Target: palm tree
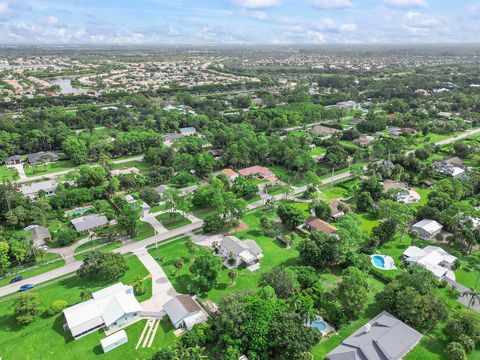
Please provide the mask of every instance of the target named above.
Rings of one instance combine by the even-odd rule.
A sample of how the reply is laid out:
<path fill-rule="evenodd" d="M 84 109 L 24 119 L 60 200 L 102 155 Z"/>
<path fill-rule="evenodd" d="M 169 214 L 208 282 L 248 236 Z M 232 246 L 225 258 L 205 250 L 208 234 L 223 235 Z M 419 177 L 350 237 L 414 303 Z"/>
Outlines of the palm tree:
<path fill-rule="evenodd" d="M 228 272 L 228 276 L 231 280 L 231 281 L 230 285 L 234 286 L 234 281 L 235 279 L 238 275 L 238 270 L 236 269 L 232 269 Z"/>
<path fill-rule="evenodd" d="M 91 290 L 84 288 L 82 288 L 80 293 L 80 297 L 82 301 L 86 301 L 92 299 L 92 294 Z"/>
<path fill-rule="evenodd" d="M 469 309 L 474 305 L 480 303 L 480 292 L 478 292 L 475 288 L 471 288 L 466 292 L 465 292 L 460 296 L 465 297 L 469 297 L 470 299 L 468 305 L 468 309 Z"/>

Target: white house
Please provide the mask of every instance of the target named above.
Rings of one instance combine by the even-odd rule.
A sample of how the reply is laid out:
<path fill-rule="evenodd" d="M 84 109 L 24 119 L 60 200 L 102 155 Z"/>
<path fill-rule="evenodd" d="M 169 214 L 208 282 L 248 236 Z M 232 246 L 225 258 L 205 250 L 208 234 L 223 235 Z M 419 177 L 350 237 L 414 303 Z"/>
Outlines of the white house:
<path fill-rule="evenodd" d="M 420 238 L 425 239 L 423 240 L 428 240 L 433 238 L 443 230 L 443 225 L 434 220 L 425 219 L 413 225 L 412 224 L 412 229 L 416 230 L 418 233 Z"/>
<path fill-rule="evenodd" d="M 247 266 L 258 263 L 259 259 L 263 257 L 262 250 L 254 240 L 241 240 L 236 237 L 232 236 L 227 236 L 222 239 L 218 245 L 218 254 L 226 261 L 233 258 L 233 263 L 228 265 L 234 266 L 238 266 L 244 264 Z"/>
<path fill-rule="evenodd" d="M 100 341 L 104 353 L 106 353 L 128 342 L 128 338 L 126 333 L 123 329 L 101 340 Z"/>
<path fill-rule="evenodd" d="M 208 321 L 208 315 L 204 309 L 199 305 L 195 298 L 188 295 L 178 295 L 167 302 L 163 307 L 171 322 L 174 327 L 178 328 L 182 327 L 189 330 L 196 324 Z"/>
<path fill-rule="evenodd" d="M 140 305 L 134 295 L 133 287 L 118 283 L 98 291 L 92 294 L 92 299 L 78 304 L 68 308 L 63 311 L 66 320 L 65 329 L 69 329 L 74 339 L 78 339 L 98 329 L 111 330 L 122 327 L 138 319 L 142 310 Z"/>
<path fill-rule="evenodd" d="M 451 255 L 441 248 L 434 246 L 428 246 L 423 249 L 421 249 L 415 246 L 409 246 L 403 254 L 404 260 L 409 263 L 423 266 L 430 271 L 439 279 L 447 278 L 455 281 L 455 275 L 451 268 L 454 263 L 457 259 L 455 256 Z"/>
<path fill-rule="evenodd" d="M 54 195 L 57 188 L 57 182 L 54 180 L 47 180 L 45 181 L 35 182 L 23 185 L 20 186 L 19 190 L 23 195 L 32 199 L 38 197 L 39 192 L 44 192 L 46 196 L 50 196 Z"/>

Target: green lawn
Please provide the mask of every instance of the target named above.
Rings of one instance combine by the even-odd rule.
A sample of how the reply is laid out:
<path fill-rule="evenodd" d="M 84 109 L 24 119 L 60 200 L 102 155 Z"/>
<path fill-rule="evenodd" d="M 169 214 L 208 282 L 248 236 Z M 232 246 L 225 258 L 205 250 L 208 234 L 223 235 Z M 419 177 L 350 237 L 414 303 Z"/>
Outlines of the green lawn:
<path fill-rule="evenodd" d="M 17 326 L 12 315 L 12 306 L 13 300 L 8 300 L 0 303 L 0 352 L 3 359 L 52 359 L 60 356 L 64 359 L 93 359 L 100 353 L 99 340 L 104 337 L 104 333 L 98 332 L 87 336 L 77 341 L 73 341 L 67 332 L 63 331 L 63 314 L 51 317 L 41 315 L 32 323 L 25 327 Z M 80 294 L 82 286 L 94 292 L 111 284 L 107 282 L 100 282 L 93 280 L 84 280 L 75 276 L 37 289 L 33 292 L 38 294 L 43 307 L 49 306 L 53 301 L 61 299 L 66 300 L 70 306 L 80 302 Z M 124 358 L 138 358 L 137 354 L 142 358 L 150 356 L 154 350 L 142 350 L 137 353 L 134 349 L 139 334 L 143 328 L 141 323 L 128 327 L 129 343 L 107 355 L 101 355 L 107 358 L 117 359 L 120 354 L 124 354 Z M 149 274 L 137 257 L 127 257 L 128 272 L 119 280 L 129 285 L 137 275 L 144 277 Z M 164 321 L 160 330 L 154 342 L 156 349 L 172 342 L 171 326 Z M 139 302 L 151 298 L 151 282 L 148 282 L 148 293 L 139 297 Z"/>
<path fill-rule="evenodd" d="M 122 242 L 121 241 L 117 241 L 110 243 L 105 243 L 107 239 L 96 239 L 81 245 L 77 248 L 75 250 L 75 254 L 77 254 L 73 257 L 77 260 L 81 260 L 85 258 L 85 256 L 90 252 L 86 250 L 93 248 L 93 247 L 98 246 L 100 246 L 94 250 L 97 250 L 103 252 L 108 252 L 122 246 Z M 80 254 L 77 253 L 83 252 L 81 251 L 85 251 L 84 253 Z"/>
<path fill-rule="evenodd" d="M 69 170 L 73 170 L 77 165 L 72 162 L 68 160 L 61 160 L 59 161 L 50 163 L 42 165 L 25 165 L 24 163 L 24 168 L 25 172 L 28 177 L 48 174 L 58 172 Z"/>
<path fill-rule="evenodd" d="M 111 168 L 114 170 L 124 169 L 134 167 L 138 169 L 143 174 L 147 175 L 151 167 L 151 165 L 143 161 L 134 160 L 136 161 L 132 161 L 118 164 L 112 164 Z M 114 160 L 119 160 L 117 159 L 116 159 Z"/>
<path fill-rule="evenodd" d="M 261 211 L 246 215 L 242 220 L 249 227 L 244 231 L 240 232 L 235 235 L 241 239 L 254 239 L 262 249 L 264 256 L 260 261 L 261 268 L 254 272 L 244 269 L 239 270 L 239 274 L 235 281 L 235 285 L 231 287 L 228 275 L 228 269 L 223 268 L 220 275 L 219 285 L 202 296 L 211 300 L 217 302 L 228 292 L 244 289 L 248 289 L 255 290 L 258 286 L 258 281 L 261 273 L 266 271 L 278 265 L 291 265 L 298 264 L 298 252 L 296 248 L 285 249 L 277 240 L 265 236 L 259 229 L 259 219 L 265 213 Z M 202 249 L 195 245 L 191 251 L 187 246 L 186 237 L 184 237 L 172 242 L 149 250 L 153 257 L 157 259 L 178 292 L 183 293 L 188 293 L 189 289 L 188 285 L 195 282 L 189 270 L 189 268 L 194 258 Z M 176 258 L 181 258 L 185 261 L 182 270 L 177 270 L 173 264 Z"/>
<path fill-rule="evenodd" d="M 162 223 L 162 224 L 167 230 L 171 230 L 190 224 L 191 222 L 190 220 L 182 216 L 181 214 L 177 213 L 164 213 L 157 216 L 156 217 L 157 220 Z"/>
<path fill-rule="evenodd" d="M 5 165 L 1 165 L 3 166 L 0 166 L 0 181 L 4 181 L 13 180 L 16 176 L 18 179 L 18 173 L 16 169 L 7 168 Z"/>

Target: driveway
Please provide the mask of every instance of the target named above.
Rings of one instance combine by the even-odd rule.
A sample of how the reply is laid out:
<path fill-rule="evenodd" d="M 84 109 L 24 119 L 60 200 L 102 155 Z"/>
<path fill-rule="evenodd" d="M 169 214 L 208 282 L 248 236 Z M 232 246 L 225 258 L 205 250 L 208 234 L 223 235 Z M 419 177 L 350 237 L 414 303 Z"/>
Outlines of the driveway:
<path fill-rule="evenodd" d="M 7 168 L 11 168 L 16 170 L 18 172 L 19 176 L 19 180 L 26 180 L 27 178 L 23 165 L 24 164 L 17 164 L 13 165 L 7 165 Z"/>
<path fill-rule="evenodd" d="M 145 247 L 134 251 L 134 253 L 150 273 L 152 278 L 152 297 L 140 304 L 145 312 L 161 312 L 163 309 L 163 305 L 174 297 L 178 295 L 174 287 L 161 267 L 157 262 L 148 252 Z"/>

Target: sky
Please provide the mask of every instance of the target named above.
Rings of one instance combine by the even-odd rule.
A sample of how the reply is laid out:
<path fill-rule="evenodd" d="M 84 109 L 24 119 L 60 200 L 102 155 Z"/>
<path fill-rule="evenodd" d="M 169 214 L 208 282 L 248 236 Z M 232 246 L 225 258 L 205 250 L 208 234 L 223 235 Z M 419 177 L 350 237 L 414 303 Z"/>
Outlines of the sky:
<path fill-rule="evenodd" d="M 462 0 L 209 0 L 0 0 L 0 45 L 19 44 L 49 44 L 142 45 L 183 44 L 191 45 L 226 44 L 252 45 L 257 44 L 363 44 L 454 43 L 480 42 L 480 1 Z"/>

